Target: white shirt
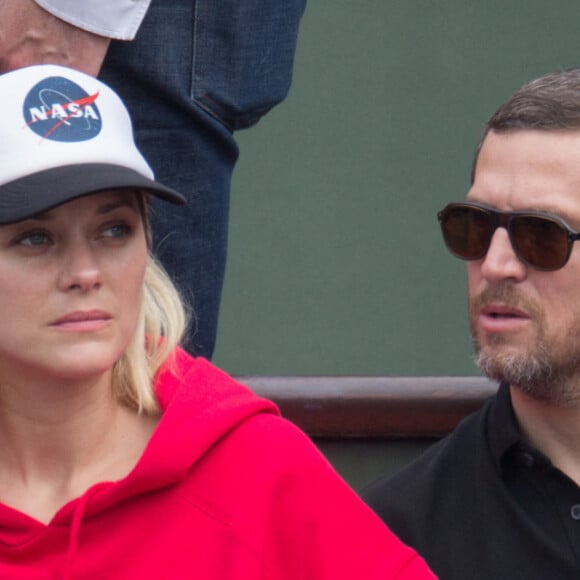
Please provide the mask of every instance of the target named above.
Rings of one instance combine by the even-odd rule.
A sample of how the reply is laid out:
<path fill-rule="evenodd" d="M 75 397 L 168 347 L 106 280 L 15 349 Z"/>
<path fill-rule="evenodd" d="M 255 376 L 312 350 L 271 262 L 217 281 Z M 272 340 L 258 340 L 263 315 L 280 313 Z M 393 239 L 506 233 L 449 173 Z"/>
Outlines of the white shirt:
<path fill-rule="evenodd" d="M 103 36 L 121 40 L 133 40 L 149 6 L 151 0 L 34 0 L 38 5 L 58 18 L 85 30 Z"/>

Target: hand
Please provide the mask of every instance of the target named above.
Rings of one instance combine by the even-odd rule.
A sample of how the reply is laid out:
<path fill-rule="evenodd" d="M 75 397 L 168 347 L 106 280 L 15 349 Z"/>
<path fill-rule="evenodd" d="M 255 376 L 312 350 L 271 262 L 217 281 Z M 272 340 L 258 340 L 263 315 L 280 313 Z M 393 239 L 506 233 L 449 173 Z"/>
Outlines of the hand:
<path fill-rule="evenodd" d="M 35 64 L 58 64 L 77 69 L 93 76 L 98 75 L 110 43 L 110 39 L 86 31 L 61 20 L 38 6 L 33 0 L 0 0 L 0 73 Z"/>

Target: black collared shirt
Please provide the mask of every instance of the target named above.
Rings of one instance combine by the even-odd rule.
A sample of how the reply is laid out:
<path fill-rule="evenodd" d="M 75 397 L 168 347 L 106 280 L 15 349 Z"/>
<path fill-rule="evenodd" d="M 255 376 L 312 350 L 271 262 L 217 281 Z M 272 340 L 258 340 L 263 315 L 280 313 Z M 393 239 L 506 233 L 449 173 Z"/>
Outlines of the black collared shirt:
<path fill-rule="evenodd" d="M 454 432 L 431 447 L 420 457 L 396 475 L 376 481 L 363 492 L 363 497 L 403 541 L 412 546 L 423 556 L 441 580 L 580 580 L 580 489 L 573 481 L 552 465 L 546 457 L 523 441 L 514 416 L 508 385 L 501 385 L 497 395 L 485 404 L 481 410 L 463 421 Z"/>

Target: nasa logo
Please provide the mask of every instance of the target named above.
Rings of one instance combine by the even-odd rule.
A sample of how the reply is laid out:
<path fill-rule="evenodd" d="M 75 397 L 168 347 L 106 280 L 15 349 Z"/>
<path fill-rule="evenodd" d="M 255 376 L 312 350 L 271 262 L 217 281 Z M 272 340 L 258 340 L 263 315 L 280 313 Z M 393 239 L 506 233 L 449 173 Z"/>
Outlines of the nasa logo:
<path fill-rule="evenodd" d="M 102 126 L 101 116 L 96 103 L 99 92 L 89 95 L 79 86 L 68 79 L 61 77 L 49 77 L 38 83 L 30 90 L 24 101 L 23 108 L 23 113 L 26 124 L 29 128 L 42 138 L 63 142 L 79 142 L 89 140 L 95 137 L 100 133 Z"/>

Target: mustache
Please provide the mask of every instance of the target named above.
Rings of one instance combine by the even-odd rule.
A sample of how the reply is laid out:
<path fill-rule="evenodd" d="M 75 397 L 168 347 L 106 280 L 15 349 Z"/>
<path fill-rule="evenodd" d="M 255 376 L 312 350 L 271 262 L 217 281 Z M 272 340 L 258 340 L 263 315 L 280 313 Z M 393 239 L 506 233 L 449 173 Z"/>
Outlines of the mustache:
<path fill-rule="evenodd" d="M 472 298 L 469 305 L 470 314 L 475 314 L 480 313 L 481 309 L 491 304 L 498 303 L 504 304 L 509 307 L 522 310 L 532 317 L 541 317 L 541 312 L 538 306 L 531 300 L 525 297 L 512 283 L 506 281 L 487 286 L 479 295 Z"/>

